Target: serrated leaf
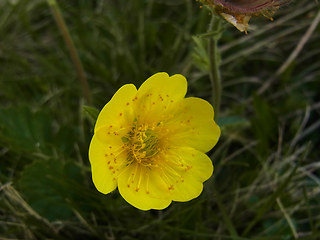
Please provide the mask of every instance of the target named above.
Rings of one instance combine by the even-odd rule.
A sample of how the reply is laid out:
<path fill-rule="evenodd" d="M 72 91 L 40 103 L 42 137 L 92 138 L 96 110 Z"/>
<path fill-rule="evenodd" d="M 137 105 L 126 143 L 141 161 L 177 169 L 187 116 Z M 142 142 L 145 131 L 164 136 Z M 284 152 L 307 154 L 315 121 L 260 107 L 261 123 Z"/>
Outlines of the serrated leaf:
<path fill-rule="evenodd" d="M 192 53 L 192 58 L 193 62 L 199 69 L 207 71 L 209 70 L 209 58 L 208 56 L 206 47 L 205 42 L 204 40 L 198 37 L 194 36 L 192 39 L 194 43 L 194 45 Z"/>
<path fill-rule="evenodd" d="M 51 221 L 67 219 L 73 216 L 73 206 L 80 198 L 80 193 L 75 186 L 81 182 L 81 173 L 79 168 L 71 162 L 64 165 L 61 161 L 55 160 L 44 160 L 42 161 L 37 161 L 28 166 L 24 169 L 18 182 L 19 188 L 23 195 L 31 206 L 41 215 Z"/>
<path fill-rule="evenodd" d="M 27 150 L 33 150 L 37 147 L 43 151 L 48 151 L 46 144 L 52 137 L 52 133 L 51 122 L 49 117 L 46 113 L 42 112 L 31 112 L 30 108 L 24 107 L 15 107 L 17 108 L 0 109 L 0 128 L 2 131 L 1 135 L 5 141 L 10 143 L 16 147 L 20 149 Z"/>

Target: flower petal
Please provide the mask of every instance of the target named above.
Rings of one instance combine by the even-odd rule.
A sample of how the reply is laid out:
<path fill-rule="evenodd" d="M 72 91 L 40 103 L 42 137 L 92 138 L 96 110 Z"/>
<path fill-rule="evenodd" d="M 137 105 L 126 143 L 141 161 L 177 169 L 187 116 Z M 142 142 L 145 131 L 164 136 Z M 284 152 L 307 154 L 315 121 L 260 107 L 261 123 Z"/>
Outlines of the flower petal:
<path fill-rule="evenodd" d="M 167 73 L 162 72 L 155 74 L 146 80 L 141 86 L 138 90 L 137 97 L 138 98 L 137 103 L 136 110 L 139 114 L 138 118 L 144 122 L 151 122 L 155 119 L 161 119 L 164 114 L 170 107 L 174 103 L 184 98 L 187 90 L 187 81 L 184 76 L 177 74 L 170 77 Z"/>
<path fill-rule="evenodd" d="M 99 127 L 96 131 L 94 135 L 101 141 L 105 143 L 106 145 L 111 146 L 118 146 L 123 145 L 123 138 L 128 132 L 131 129 L 129 125 L 125 127 L 117 125 L 118 124 L 109 124 L 111 125 L 106 125 Z"/>
<path fill-rule="evenodd" d="M 171 202 L 171 200 L 168 194 L 169 192 L 166 193 L 166 186 L 160 177 L 151 172 L 152 170 L 146 167 L 141 166 L 137 163 L 133 163 L 125 168 L 123 172 L 119 176 L 118 185 L 119 191 L 123 198 L 129 203 L 135 207 L 142 210 L 159 209 L 163 209 L 169 206 Z"/>
<path fill-rule="evenodd" d="M 161 72 L 153 75 L 146 80 L 140 87 L 138 90 L 138 96 L 145 96 L 151 93 L 155 100 L 157 100 L 156 99 L 161 101 L 159 94 L 163 95 L 163 100 L 167 99 L 172 100 L 178 100 L 183 99 L 187 91 L 187 82 L 184 76 L 177 74 L 170 77 L 167 73 L 163 72 Z"/>
<path fill-rule="evenodd" d="M 178 102 L 172 110 L 172 117 L 167 121 L 168 129 L 172 131 L 171 144 L 178 146 L 188 146 L 196 149 L 203 152 L 207 152 L 214 147 L 218 140 L 220 136 L 220 129 L 218 125 L 214 122 L 214 111 L 212 106 L 206 101 L 202 99 L 198 98 L 190 97 L 191 98 L 186 98 Z"/>
<path fill-rule="evenodd" d="M 95 128 L 95 132 L 101 127 L 107 125 L 112 125 L 110 126 L 116 125 L 120 126 L 121 125 L 126 125 L 132 122 L 134 118 L 132 105 L 134 103 L 137 91 L 135 86 L 132 84 L 126 84 L 119 89 L 114 95 L 110 101 L 104 106 L 99 115 L 96 122 Z"/>
<path fill-rule="evenodd" d="M 211 161 L 209 157 L 205 154 L 201 152 L 191 148 L 178 148 L 168 154 L 168 159 L 170 159 L 163 167 L 165 173 L 167 177 L 167 182 L 171 191 L 171 196 L 173 201 L 188 201 L 195 198 L 199 196 L 202 191 L 203 187 L 203 182 L 207 180 L 211 176 L 213 172 L 213 166 Z"/>
<path fill-rule="evenodd" d="M 101 141 L 97 135 L 94 135 L 91 141 L 89 149 L 89 158 L 91 165 L 92 177 L 94 184 L 98 191 L 105 194 L 109 193 L 114 190 L 117 186 L 117 180 L 119 173 L 122 169 L 124 165 L 125 158 L 124 154 L 119 153 L 119 149 L 121 149 L 120 145 L 107 144 Z"/>

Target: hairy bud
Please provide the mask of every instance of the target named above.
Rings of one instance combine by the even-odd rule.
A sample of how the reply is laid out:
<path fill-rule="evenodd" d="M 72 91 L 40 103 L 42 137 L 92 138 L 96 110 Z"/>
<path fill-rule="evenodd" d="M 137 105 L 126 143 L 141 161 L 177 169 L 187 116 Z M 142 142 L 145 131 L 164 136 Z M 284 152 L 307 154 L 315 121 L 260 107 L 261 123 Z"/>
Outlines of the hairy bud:
<path fill-rule="evenodd" d="M 252 16 L 263 15 L 271 19 L 271 17 L 277 8 L 282 5 L 291 1 L 292 0 L 199 0 L 204 4 L 212 8 L 220 15 L 242 32 L 245 31 L 247 33 L 248 23 Z"/>

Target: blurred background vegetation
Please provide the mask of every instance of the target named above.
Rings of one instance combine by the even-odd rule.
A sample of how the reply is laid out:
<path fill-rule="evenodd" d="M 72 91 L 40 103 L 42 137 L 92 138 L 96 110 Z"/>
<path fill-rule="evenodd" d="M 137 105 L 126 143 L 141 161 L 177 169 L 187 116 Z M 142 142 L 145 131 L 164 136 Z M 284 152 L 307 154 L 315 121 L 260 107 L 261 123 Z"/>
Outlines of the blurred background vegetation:
<path fill-rule="evenodd" d="M 199 9 L 200 4 L 192 0 L 78 0 L 58 1 L 62 13 L 84 69 L 89 84 L 93 102 L 89 103 L 85 100 L 76 70 L 48 3 L 43 0 L 0 0 L 0 234 L 0 239 L 238 239 L 320 239 L 320 163 L 319 158 L 320 134 L 320 48 L 319 6 L 315 0 L 297 0 L 277 11 L 273 21 L 260 17 L 252 19 L 248 35 L 238 32 L 232 25 L 223 22 L 225 29 L 219 42 L 223 90 L 221 112 L 219 121 L 223 133 L 218 144 L 209 154 L 215 166 L 214 176 L 207 182 L 201 197 L 185 203 L 174 203 L 163 211 L 140 211 L 125 202 L 117 191 L 108 195 L 100 194 L 93 185 L 87 153 L 94 123 L 83 112 L 83 104 L 101 109 L 121 85 L 128 83 L 139 85 L 153 73 L 165 71 L 170 74 L 181 73 L 187 77 L 189 84 L 188 95 L 212 100 L 212 92 L 208 73 L 209 63 L 207 48 L 208 39 L 200 36 L 206 32 L 211 16 L 206 8 Z"/>

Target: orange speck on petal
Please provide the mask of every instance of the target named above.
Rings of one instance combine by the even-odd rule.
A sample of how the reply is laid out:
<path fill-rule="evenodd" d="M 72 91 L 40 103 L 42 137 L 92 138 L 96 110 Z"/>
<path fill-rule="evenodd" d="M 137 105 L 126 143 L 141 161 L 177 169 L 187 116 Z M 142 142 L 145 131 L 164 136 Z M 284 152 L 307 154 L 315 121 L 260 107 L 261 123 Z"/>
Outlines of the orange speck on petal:
<path fill-rule="evenodd" d="M 128 84 L 119 89 L 99 114 L 95 128 L 94 135 L 89 147 L 89 158 L 92 169 L 92 175 L 93 181 L 98 191 L 107 194 L 113 191 L 118 187 L 119 192 L 128 203 L 141 210 L 158 209 L 164 209 L 173 201 L 183 202 L 197 197 L 203 188 L 203 183 L 211 176 L 213 169 L 212 162 L 206 154 L 215 144 L 220 135 L 220 131 L 213 118 L 214 113 L 211 105 L 204 100 L 195 97 L 185 98 L 187 90 L 187 81 L 183 76 L 178 74 L 170 77 L 165 73 L 158 73 L 151 77 L 138 89 L 132 84 Z"/>

